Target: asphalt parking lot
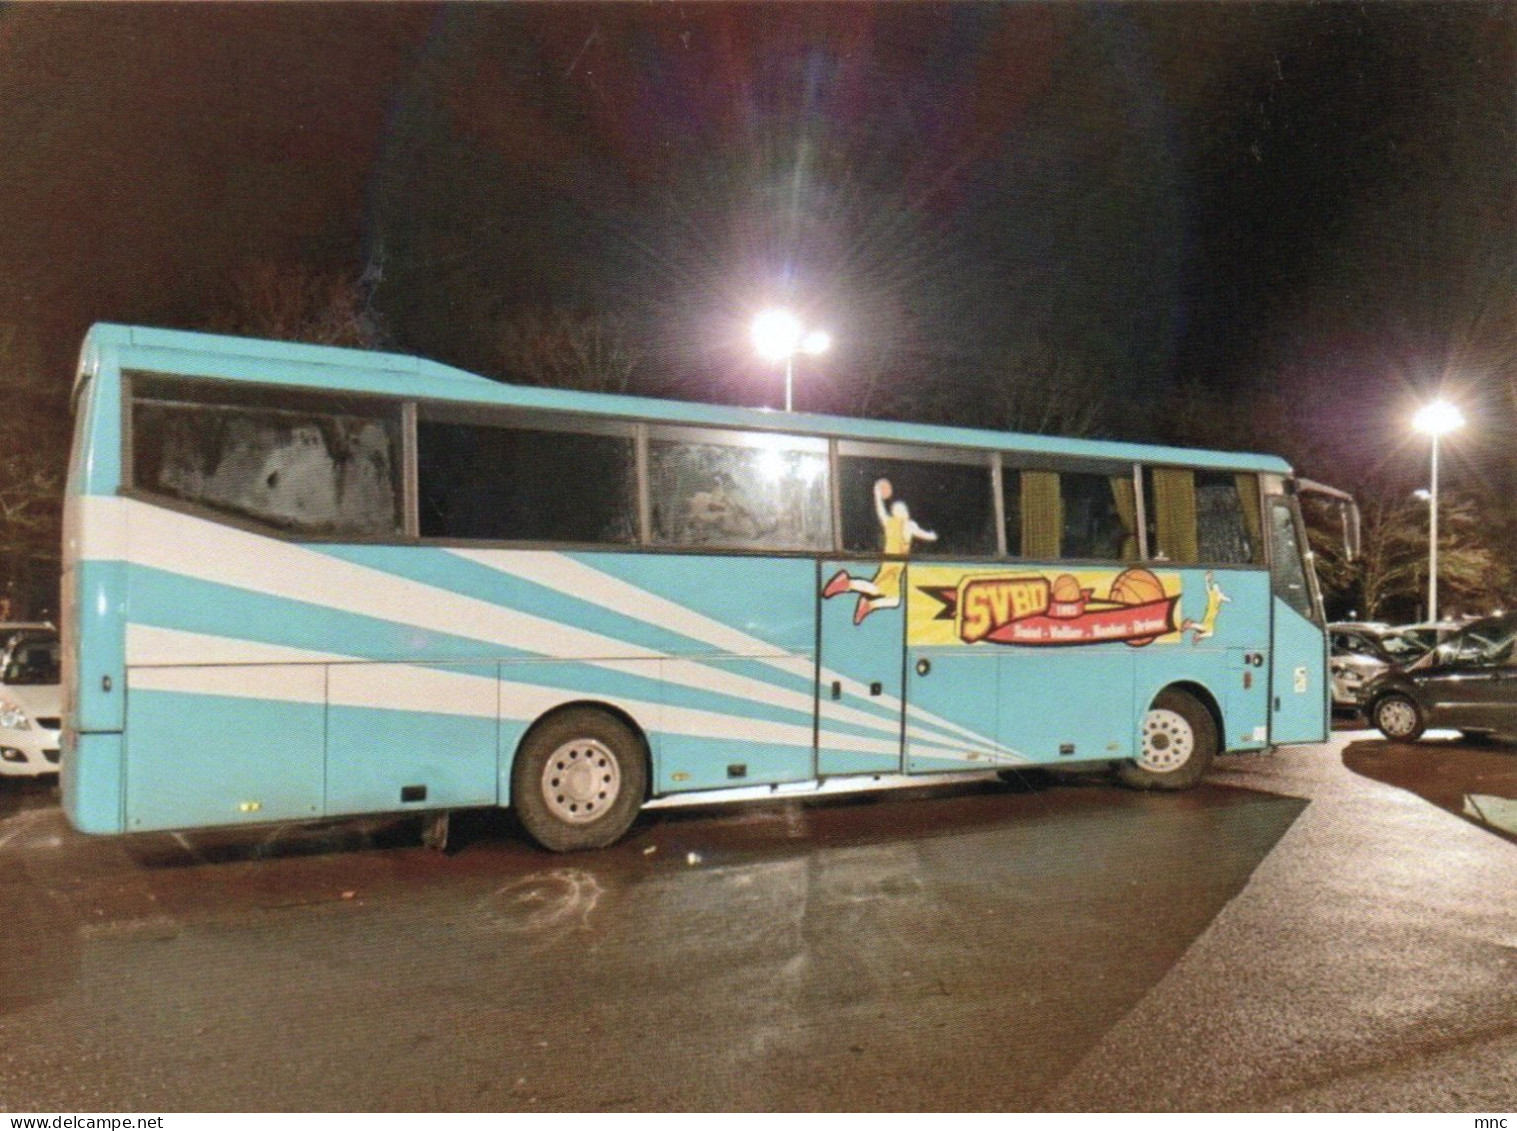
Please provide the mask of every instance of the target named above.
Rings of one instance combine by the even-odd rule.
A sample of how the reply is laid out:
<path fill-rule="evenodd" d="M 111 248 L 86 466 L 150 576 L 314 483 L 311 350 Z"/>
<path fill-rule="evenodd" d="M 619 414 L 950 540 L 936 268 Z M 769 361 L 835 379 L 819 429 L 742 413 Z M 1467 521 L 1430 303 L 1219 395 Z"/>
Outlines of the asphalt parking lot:
<path fill-rule="evenodd" d="M 1135 794 L 1092 779 L 649 813 L 624 843 L 604 852 L 552 857 L 527 846 L 501 817 L 467 821 L 463 845 L 445 857 L 417 847 L 413 822 L 376 820 L 251 832 L 90 840 L 68 830 L 47 787 L 6 785 L 0 797 L 0 1079 L 0 1106 L 8 1110 L 1454 1110 L 1512 1112 L 1517 1102 L 1517 834 L 1466 811 L 1469 797 L 1486 818 L 1517 797 L 1517 749 L 1430 742 L 1399 748 L 1368 732 L 1342 731 L 1327 745 L 1220 759 L 1204 786 L 1184 795 Z"/>

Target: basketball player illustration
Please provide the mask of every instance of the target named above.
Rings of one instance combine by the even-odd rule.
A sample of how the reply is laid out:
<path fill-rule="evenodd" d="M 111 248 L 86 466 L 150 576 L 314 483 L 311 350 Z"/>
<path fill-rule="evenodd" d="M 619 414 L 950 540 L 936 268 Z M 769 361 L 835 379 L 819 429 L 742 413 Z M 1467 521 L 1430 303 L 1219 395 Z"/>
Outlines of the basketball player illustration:
<path fill-rule="evenodd" d="M 1207 571 L 1205 575 L 1205 585 L 1207 596 L 1207 601 L 1203 617 L 1200 621 L 1189 618 L 1184 619 L 1179 630 L 1182 635 L 1187 632 L 1192 632 L 1191 642 L 1193 646 L 1199 644 L 1201 640 L 1212 637 L 1215 633 L 1216 622 L 1223 603 L 1231 603 L 1231 598 L 1224 593 L 1217 582 L 1213 571 Z"/>
<path fill-rule="evenodd" d="M 894 492 L 889 479 L 881 478 L 875 481 L 873 489 L 876 513 L 882 529 L 884 555 L 902 560 L 888 560 L 881 563 L 873 577 L 869 579 L 851 577 L 846 570 L 841 570 L 830 579 L 822 591 L 824 600 L 849 591 L 860 595 L 853 618 L 854 624 L 859 624 L 873 611 L 900 606 L 902 598 L 902 580 L 907 556 L 914 541 L 936 542 L 937 534 L 922 528 L 910 516 L 906 503 L 898 499 L 886 507 Z"/>

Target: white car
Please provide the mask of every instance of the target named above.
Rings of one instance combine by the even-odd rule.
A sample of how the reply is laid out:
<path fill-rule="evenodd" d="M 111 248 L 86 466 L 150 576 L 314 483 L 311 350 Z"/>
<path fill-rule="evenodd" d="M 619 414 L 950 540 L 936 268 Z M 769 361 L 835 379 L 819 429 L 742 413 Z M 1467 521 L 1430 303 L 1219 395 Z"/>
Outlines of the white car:
<path fill-rule="evenodd" d="M 1381 644 L 1381 633 L 1384 626 L 1369 624 L 1329 624 L 1332 704 L 1335 711 L 1358 711 L 1361 705 L 1361 690 L 1373 679 L 1388 668 L 1393 661 Z"/>
<path fill-rule="evenodd" d="M 12 636 L 0 657 L 0 777 L 32 777 L 59 772 L 62 697 L 59 642 L 56 633 L 27 631 Z"/>

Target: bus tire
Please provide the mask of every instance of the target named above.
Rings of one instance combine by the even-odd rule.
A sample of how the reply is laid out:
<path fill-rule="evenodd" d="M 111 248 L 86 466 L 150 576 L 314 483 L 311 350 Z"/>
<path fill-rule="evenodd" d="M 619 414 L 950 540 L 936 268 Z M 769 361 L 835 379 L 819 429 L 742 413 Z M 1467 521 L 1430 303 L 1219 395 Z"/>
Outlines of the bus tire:
<path fill-rule="evenodd" d="M 1377 699 L 1371 707 L 1370 714 L 1371 721 L 1387 740 L 1399 742 L 1414 742 L 1421 737 L 1426 728 L 1426 718 L 1421 708 L 1414 699 L 1398 692 L 1392 692 Z"/>
<path fill-rule="evenodd" d="M 1118 764 L 1117 775 L 1123 784 L 1135 789 L 1182 790 L 1199 784 L 1218 749 L 1218 727 L 1210 711 L 1192 695 L 1176 689 L 1167 689 L 1158 695 L 1144 716 L 1141 733 L 1139 758 Z"/>
<path fill-rule="evenodd" d="M 595 708 L 573 708 L 547 719 L 531 731 L 518 752 L 512 771 L 511 805 L 527 834 L 548 851 L 565 852 L 605 847 L 620 839 L 635 820 L 647 792 L 648 760 L 643 739 L 618 718 Z"/>

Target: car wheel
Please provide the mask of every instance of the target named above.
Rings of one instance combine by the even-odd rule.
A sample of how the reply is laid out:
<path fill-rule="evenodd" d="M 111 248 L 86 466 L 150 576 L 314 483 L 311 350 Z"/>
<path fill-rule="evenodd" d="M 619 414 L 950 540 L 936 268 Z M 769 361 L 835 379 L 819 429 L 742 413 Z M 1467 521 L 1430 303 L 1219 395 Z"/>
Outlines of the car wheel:
<path fill-rule="evenodd" d="M 618 718 L 594 708 L 577 708 L 551 717 L 532 730 L 518 752 L 512 772 L 511 804 L 528 835 L 545 849 L 562 852 L 604 847 L 617 841 L 633 823 L 647 794 L 648 760 L 644 741 Z"/>
<path fill-rule="evenodd" d="M 1411 742 L 1420 738 L 1426 728 L 1424 713 L 1415 700 L 1405 694 L 1391 693 L 1377 700 L 1372 709 L 1372 721 L 1385 738 L 1395 741 Z"/>
<path fill-rule="evenodd" d="M 1140 753 L 1136 759 L 1120 764 L 1117 769 L 1118 778 L 1130 788 L 1173 790 L 1190 788 L 1200 781 L 1218 749 L 1218 730 L 1210 711 L 1192 695 L 1176 690 L 1166 690 L 1157 697 L 1143 718 Z"/>

